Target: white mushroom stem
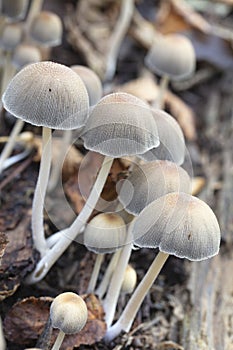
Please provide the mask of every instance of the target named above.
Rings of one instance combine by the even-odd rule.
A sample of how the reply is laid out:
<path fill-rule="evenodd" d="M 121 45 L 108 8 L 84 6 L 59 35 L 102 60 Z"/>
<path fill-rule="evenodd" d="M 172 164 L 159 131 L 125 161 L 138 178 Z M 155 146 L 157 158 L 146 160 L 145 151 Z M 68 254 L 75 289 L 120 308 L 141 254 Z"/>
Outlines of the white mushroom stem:
<path fill-rule="evenodd" d="M 65 333 L 64 332 L 60 330 L 57 337 L 55 342 L 51 350 L 59 350 L 64 339 L 65 335 Z"/>
<path fill-rule="evenodd" d="M 51 129 L 43 126 L 42 137 L 42 152 L 39 173 L 34 195 L 32 206 L 32 235 L 34 246 L 40 253 L 42 257 L 45 255 L 48 249 L 44 233 L 44 228 L 43 211 L 46 192 L 49 176 L 51 164 L 51 149 L 52 145 L 51 140 L 52 136 L 51 133 Z"/>
<path fill-rule="evenodd" d="M 95 292 L 96 296 L 97 294 L 99 298 L 102 299 L 107 289 L 113 272 L 116 266 L 122 251 L 122 248 L 121 248 L 117 250 L 113 255 L 101 281 L 98 287 Z"/>
<path fill-rule="evenodd" d="M 24 121 L 18 118 L 11 132 L 7 142 L 1 154 L 0 159 L 0 174 L 4 168 L 4 163 L 11 153 L 13 149 L 15 144 L 16 138 L 22 129 L 24 124 Z"/>
<path fill-rule="evenodd" d="M 110 47 L 109 48 L 107 57 L 105 77 L 104 81 L 111 81 L 115 73 L 117 60 L 118 55 L 121 44 L 128 29 L 129 28 L 133 13 L 134 7 L 134 0 L 122 0 L 121 3 L 121 8 L 120 15 L 115 28 L 109 42 L 111 43 Z"/>
<path fill-rule="evenodd" d="M 162 252 L 159 252 L 148 270 L 146 274 L 136 289 L 131 297 L 117 322 L 113 326 L 108 329 L 105 338 L 105 342 L 109 342 L 119 335 L 122 331 L 129 332 L 135 317 L 145 297 L 161 270 L 166 261 L 169 256 L 170 255 Z"/>
<path fill-rule="evenodd" d="M 42 8 L 44 1 L 45 0 L 32 0 L 31 3 L 27 17 L 26 22 L 27 28 L 30 29 L 31 24 L 35 16 L 39 14 Z"/>
<path fill-rule="evenodd" d="M 165 74 L 161 77 L 160 81 L 158 93 L 158 96 L 156 100 L 153 104 L 154 109 L 155 108 L 162 109 L 164 108 L 164 99 L 165 93 L 167 89 L 169 81 L 169 76 Z"/>
<path fill-rule="evenodd" d="M 73 223 L 69 228 L 60 231 L 61 235 L 60 239 L 54 245 L 51 249 L 47 251 L 45 255 L 38 263 L 35 270 L 28 276 L 27 281 L 29 283 L 35 283 L 41 280 L 47 273 L 53 265 L 59 258 L 72 242 L 80 232 L 81 228 L 85 225 L 94 209 L 103 189 L 106 180 L 112 164 L 113 158 L 109 157 L 105 157 L 101 168 L 99 172 L 94 185 L 85 205 Z"/>
<path fill-rule="evenodd" d="M 94 266 L 92 273 L 87 290 L 87 293 L 92 293 L 94 292 L 98 277 L 101 265 L 103 261 L 104 255 L 105 254 L 97 254 Z"/>
<path fill-rule="evenodd" d="M 117 268 L 112 275 L 108 290 L 103 304 L 106 316 L 105 317 L 105 321 L 107 325 L 107 328 L 111 326 L 114 317 L 117 304 L 120 293 L 122 282 L 123 284 L 124 274 L 129 261 L 132 249 L 131 230 L 132 224 L 130 224 L 129 227 L 127 236 L 127 240 L 126 244 L 122 250 L 121 254 L 118 261 Z"/>
<path fill-rule="evenodd" d="M 72 130 L 64 130 L 63 133 L 62 139 L 59 156 L 58 157 L 52 167 L 51 173 L 48 186 L 48 191 L 51 192 L 55 189 L 57 185 L 59 180 L 59 176 L 63 175 L 62 174 L 62 166 L 69 146 L 70 146 L 72 138 Z"/>
<path fill-rule="evenodd" d="M 10 80 L 12 79 L 16 72 L 16 68 L 12 65 L 11 61 L 12 57 L 12 53 L 11 51 L 7 51 L 5 54 L 4 62 L 3 77 L 2 75 L 1 86 L 1 96 L 2 96 Z"/>

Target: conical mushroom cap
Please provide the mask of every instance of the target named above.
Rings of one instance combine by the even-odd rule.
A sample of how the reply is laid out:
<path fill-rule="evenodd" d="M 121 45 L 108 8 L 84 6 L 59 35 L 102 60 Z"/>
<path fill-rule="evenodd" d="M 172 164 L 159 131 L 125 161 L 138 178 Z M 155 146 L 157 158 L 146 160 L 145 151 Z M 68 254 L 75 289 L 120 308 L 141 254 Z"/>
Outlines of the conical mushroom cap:
<path fill-rule="evenodd" d="M 77 73 L 84 83 L 88 93 L 90 106 L 93 106 L 98 103 L 101 98 L 103 94 L 103 90 L 102 85 L 100 79 L 94 71 L 87 67 L 80 65 L 74 65 L 70 67 L 73 71 Z"/>
<path fill-rule="evenodd" d="M 149 204 L 156 199 L 163 196 L 168 193 L 173 192 L 181 192 L 190 193 L 191 189 L 191 181 L 189 176 L 184 169 L 174 163 L 167 161 L 156 161 L 140 165 L 135 165 L 132 172 L 129 176 L 123 183 L 118 196 L 120 202 L 124 205 L 124 209 L 132 214 L 137 215 Z"/>
<path fill-rule="evenodd" d="M 49 127 L 55 129 L 75 129 L 83 126 L 88 116 L 89 101 L 87 92 L 83 82 L 79 76 L 69 68 L 63 65 L 48 61 L 49 62 L 40 62 L 28 65 L 17 74 L 10 82 L 3 96 L 3 104 L 5 109 L 15 116 L 33 125 Z"/>
<path fill-rule="evenodd" d="M 86 227 L 84 234 L 84 243 L 87 248 L 92 251 L 98 254 L 112 253 L 114 252 L 125 244 L 126 236 L 126 226 L 123 219 L 117 214 L 111 213 L 102 213 L 97 215 L 90 221 Z"/>
<path fill-rule="evenodd" d="M 201 200 L 188 194 L 182 193 L 171 193 L 159 198 L 147 206 L 136 219 L 132 231 L 135 240 L 135 244 L 140 247 L 157 248 L 162 252 L 195 261 L 203 260 L 211 257 L 217 254 L 219 250 L 220 240 L 220 230 L 217 219 L 209 206 Z"/>
<path fill-rule="evenodd" d="M 150 149 L 159 145 L 159 139 L 156 124 L 148 105 L 133 95 L 121 92 L 110 94 L 101 99 L 99 103 L 94 107 L 88 119 L 87 123 L 81 136 L 84 140 L 84 144 L 87 149 L 92 150 L 111 157 L 119 157 L 127 155 L 135 155 L 143 153 Z"/>
<path fill-rule="evenodd" d="M 169 34 L 165 36 L 159 36 L 155 41 L 145 58 L 145 63 L 151 70 L 159 75 L 168 75 L 170 79 L 175 80 L 180 80 L 189 77 L 194 71 L 196 62 L 195 57 L 195 53 L 194 49 L 190 40 L 184 36 L 180 34 Z"/>
<path fill-rule="evenodd" d="M 185 142 L 183 133 L 179 125 L 174 118 L 167 113 L 163 111 L 154 109 L 152 112 L 154 118 L 157 126 L 159 135 L 160 143 L 159 147 L 154 148 L 148 151 L 139 157 L 147 161 L 153 161 L 157 159 L 162 160 L 167 160 L 171 161 L 180 165 L 184 162 L 185 154 Z"/>
<path fill-rule="evenodd" d="M 63 28 L 62 26 L 62 22 L 59 16 L 52 12 L 46 11 L 42 11 L 33 19 L 30 30 L 30 34 L 31 38 L 41 45 L 49 47 L 52 47 L 57 46 L 61 44 Z"/>

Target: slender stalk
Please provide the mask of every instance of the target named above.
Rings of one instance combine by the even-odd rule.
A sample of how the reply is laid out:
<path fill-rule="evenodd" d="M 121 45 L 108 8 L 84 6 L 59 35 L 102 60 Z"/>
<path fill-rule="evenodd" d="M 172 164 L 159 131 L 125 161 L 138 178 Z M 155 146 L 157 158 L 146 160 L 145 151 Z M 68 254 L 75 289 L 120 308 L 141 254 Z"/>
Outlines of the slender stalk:
<path fill-rule="evenodd" d="M 51 350 L 59 350 L 64 339 L 65 335 L 65 333 L 64 332 L 60 330 L 57 337 L 55 342 Z"/>
<path fill-rule="evenodd" d="M 51 137 L 52 137 L 50 128 L 43 127 L 42 136 L 42 153 L 40 165 L 39 173 L 34 195 L 32 206 L 32 236 L 34 245 L 36 249 L 40 252 L 41 256 L 45 255 L 48 249 L 44 233 L 44 228 L 43 211 L 46 192 L 49 176 L 51 164 Z"/>
<path fill-rule="evenodd" d="M 165 74 L 165 75 L 162 76 L 160 81 L 159 88 L 158 97 L 154 103 L 153 102 L 153 107 L 160 109 L 163 109 L 164 105 L 164 96 L 168 86 L 169 80 L 169 76 Z"/>
<path fill-rule="evenodd" d="M 61 143 L 60 152 L 58 157 L 55 163 L 53 164 L 52 168 L 49 182 L 48 187 L 48 191 L 51 192 L 55 189 L 58 183 L 59 177 L 62 173 L 62 166 L 69 146 L 70 146 L 72 138 L 72 130 L 64 130 L 63 133 L 63 135 Z"/>
<path fill-rule="evenodd" d="M 108 329 L 105 338 L 105 342 L 109 342 L 113 339 L 120 334 L 121 331 L 129 332 L 135 317 L 147 293 L 153 284 L 161 270 L 166 261 L 169 256 L 170 255 L 162 252 L 159 252 L 148 270 L 146 274 L 136 289 L 128 302 L 123 312 L 117 322 L 113 326 Z"/>
<path fill-rule="evenodd" d="M 35 283 L 41 280 L 47 273 L 53 265 L 59 258 L 72 242 L 80 232 L 81 228 L 85 225 L 95 207 L 98 200 L 100 196 L 106 180 L 114 158 L 109 157 L 105 157 L 104 161 L 98 175 L 95 183 L 85 205 L 78 216 L 70 227 L 64 230 L 60 231 L 61 235 L 60 239 L 54 245 L 42 258 L 38 263 L 35 270 L 29 276 L 27 279 L 27 283 Z"/>
<path fill-rule="evenodd" d="M 104 255 L 105 254 L 97 254 L 94 266 L 92 273 L 87 290 L 87 293 L 92 293 L 94 292 L 98 277 L 101 265 L 103 261 Z"/>
<path fill-rule="evenodd" d="M 42 8 L 44 1 L 45 0 L 32 0 L 31 3 L 27 17 L 26 21 L 27 29 L 31 30 L 30 29 L 31 24 L 35 16 L 39 14 Z"/>
<path fill-rule="evenodd" d="M 106 270 L 99 286 L 96 290 L 95 293 L 101 299 L 102 299 L 108 287 L 110 280 L 110 279 L 115 268 L 119 259 L 120 255 L 122 251 L 122 248 L 120 248 L 114 253 L 108 266 Z"/>
<path fill-rule="evenodd" d="M 1 82 L 1 98 L 10 80 L 12 79 L 16 72 L 16 68 L 12 65 L 11 60 L 12 56 L 12 52 L 10 51 L 6 51 L 5 54 L 4 61 L 4 65 L 3 74 Z"/>
<path fill-rule="evenodd" d="M 16 138 L 22 129 L 24 124 L 24 121 L 18 118 L 11 132 L 7 142 L 1 154 L 0 159 L 0 175 L 4 167 L 4 163 L 11 153 L 13 149 L 15 144 Z"/>
<path fill-rule="evenodd" d="M 105 321 L 107 325 L 108 329 L 111 325 L 114 317 L 117 304 L 121 288 L 124 277 L 124 274 L 129 261 L 132 249 L 132 243 L 127 243 L 126 241 L 126 244 L 122 250 L 118 263 L 117 268 L 112 275 L 108 290 L 103 304 L 105 312 Z M 127 242 L 131 242 L 130 238 L 131 236 L 131 230 L 132 224 L 130 224 L 128 229 Z"/>
<path fill-rule="evenodd" d="M 110 45 L 107 57 L 105 77 L 104 81 L 111 81 L 115 73 L 117 60 L 118 55 L 121 44 L 128 29 L 129 28 L 133 13 L 134 7 L 134 0 L 122 0 L 121 3 L 121 8 L 120 15 L 115 28 L 109 42 L 112 44 Z"/>

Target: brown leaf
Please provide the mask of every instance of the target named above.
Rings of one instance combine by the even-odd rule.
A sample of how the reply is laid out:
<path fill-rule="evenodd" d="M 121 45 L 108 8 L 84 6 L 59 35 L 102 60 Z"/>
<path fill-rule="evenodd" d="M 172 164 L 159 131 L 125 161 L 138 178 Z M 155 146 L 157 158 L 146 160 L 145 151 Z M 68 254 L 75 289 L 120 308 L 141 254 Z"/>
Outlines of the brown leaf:
<path fill-rule="evenodd" d="M 49 317 L 50 305 L 54 298 L 46 297 L 41 297 L 37 298 L 33 297 L 29 297 L 20 301 L 13 305 L 13 306 L 6 316 L 4 322 L 5 335 L 8 340 L 14 343 L 27 346 L 33 346 L 43 331 Z M 102 339 L 106 331 L 106 325 L 104 321 L 104 311 L 98 299 L 95 295 L 90 294 L 82 296 L 87 305 L 88 311 L 88 319 L 84 328 L 77 334 L 66 336 L 61 347 L 61 350 L 70 350 L 83 344 L 86 344 L 90 345 Z M 51 340 L 51 344 L 54 342 L 59 331 L 54 329 Z"/>
<path fill-rule="evenodd" d="M 7 236 L 4 232 L 0 232 L 0 266 L 1 264 L 1 259 L 4 254 L 4 252 L 8 242 L 9 242 L 7 238 Z"/>
<path fill-rule="evenodd" d="M 0 271 L 0 300 L 8 297 L 14 293 L 27 273 L 31 271 L 34 267 L 35 263 L 32 245 L 31 234 L 30 227 L 31 215 L 30 211 L 19 220 L 18 224 L 15 228 L 6 231 L 7 235 L 8 243 L 4 251 L 1 262 Z"/>
<path fill-rule="evenodd" d="M 189 5 L 186 1 L 182 0 L 171 0 L 162 2 L 161 3 L 160 9 L 157 15 L 156 27 L 157 27 L 159 31 L 165 34 L 168 33 L 183 31 L 192 28 L 196 29 L 201 32 L 207 34 L 211 33 L 211 27 L 209 23 Z"/>

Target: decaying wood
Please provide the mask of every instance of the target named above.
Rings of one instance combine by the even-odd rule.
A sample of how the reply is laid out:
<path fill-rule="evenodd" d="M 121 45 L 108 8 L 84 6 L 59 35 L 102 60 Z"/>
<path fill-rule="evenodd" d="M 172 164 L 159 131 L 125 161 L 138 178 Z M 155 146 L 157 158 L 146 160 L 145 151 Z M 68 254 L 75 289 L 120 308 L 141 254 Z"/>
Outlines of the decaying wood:
<path fill-rule="evenodd" d="M 189 284 L 191 307 L 187 311 L 183 323 L 183 337 L 182 344 L 185 349 L 194 350 L 233 350 L 233 276 L 232 272 L 233 266 L 233 252 L 227 253 L 223 249 L 222 253 L 212 259 L 201 262 L 190 263 L 191 273 Z"/>

